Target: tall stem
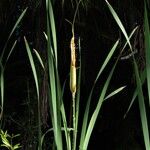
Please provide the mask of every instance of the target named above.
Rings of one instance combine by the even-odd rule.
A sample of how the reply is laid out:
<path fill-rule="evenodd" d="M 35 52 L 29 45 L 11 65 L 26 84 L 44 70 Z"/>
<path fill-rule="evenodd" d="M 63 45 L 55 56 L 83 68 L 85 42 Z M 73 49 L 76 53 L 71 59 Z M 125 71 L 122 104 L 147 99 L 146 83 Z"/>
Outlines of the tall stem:
<path fill-rule="evenodd" d="M 76 129 L 76 113 L 75 100 L 75 93 L 72 93 L 72 102 L 73 116 L 73 137 L 72 146 L 72 150 L 76 150 L 76 136 L 77 132 Z"/>

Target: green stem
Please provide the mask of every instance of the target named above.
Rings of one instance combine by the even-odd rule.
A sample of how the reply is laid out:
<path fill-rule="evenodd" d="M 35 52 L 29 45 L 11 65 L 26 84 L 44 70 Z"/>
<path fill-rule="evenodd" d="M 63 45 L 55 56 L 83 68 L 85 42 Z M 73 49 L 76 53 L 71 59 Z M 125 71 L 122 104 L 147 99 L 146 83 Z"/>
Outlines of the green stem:
<path fill-rule="evenodd" d="M 75 101 L 75 93 L 72 93 L 72 101 L 73 115 L 73 137 L 72 146 L 72 150 L 75 150 L 76 148 L 76 132 L 77 134 L 76 127 L 76 114 Z"/>

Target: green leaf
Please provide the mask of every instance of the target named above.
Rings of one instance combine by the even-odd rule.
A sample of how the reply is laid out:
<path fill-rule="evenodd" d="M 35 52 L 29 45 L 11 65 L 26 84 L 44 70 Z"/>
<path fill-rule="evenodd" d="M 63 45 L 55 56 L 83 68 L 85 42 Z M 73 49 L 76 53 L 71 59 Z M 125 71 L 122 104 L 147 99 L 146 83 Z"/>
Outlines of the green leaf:
<path fill-rule="evenodd" d="M 123 90 L 126 86 L 123 86 L 119 88 L 112 92 L 108 95 L 106 96 L 104 100 L 106 100 L 110 98 Z"/>
<path fill-rule="evenodd" d="M 13 148 L 14 150 L 17 149 L 21 148 L 20 144 L 17 144 L 13 146 Z"/>
<path fill-rule="evenodd" d="M 4 69 L 1 63 L 0 65 L 1 69 L 0 78 L 0 83 L 1 97 L 1 112 L 0 116 L 1 118 L 3 113 L 4 99 Z"/>
<path fill-rule="evenodd" d="M 144 25 L 145 33 L 144 31 L 145 43 L 145 51 L 146 63 L 146 67 L 147 81 L 148 92 L 149 102 L 150 105 L 150 30 L 149 26 L 148 13 L 147 15 L 148 11 L 147 13 L 146 3 L 144 9 L 145 10 L 144 13 Z"/>
<path fill-rule="evenodd" d="M 118 61 L 117 60 L 113 67 L 105 83 L 101 92 L 100 93 L 99 99 L 95 110 L 94 109 L 94 113 L 93 113 L 88 126 L 86 134 L 83 145 L 83 147 L 81 147 L 81 150 L 87 150 L 87 149 L 91 135 L 95 125 L 97 118 L 103 102 L 104 100 L 105 95 L 109 85 L 111 79 L 114 71 L 116 67 Z"/>
<path fill-rule="evenodd" d="M 51 38 L 53 46 L 55 60 L 56 62 L 56 67 L 57 65 L 57 42 L 56 33 L 55 22 L 53 10 L 52 5 L 50 0 L 46 0 L 46 4 L 47 16 L 48 14 L 47 19 L 47 24 L 48 22 L 47 26 L 49 26 L 49 28 L 52 34 L 52 38 Z M 50 38 L 49 36 L 48 38 Z"/>
<path fill-rule="evenodd" d="M 120 19 L 115 11 L 112 7 L 107 0 L 105 0 L 111 13 L 119 27 L 124 35 L 126 39 L 131 51 L 132 51 L 132 47 L 128 36 L 126 31 Z"/>
<path fill-rule="evenodd" d="M 109 63 L 110 59 L 115 51 L 118 45 L 119 41 L 118 39 L 115 44 L 114 44 L 105 60 L 97 75 L 96 79 L 90 92 L 86 106 L 84 115 L 83 120 L 81 134 L 80 143 L 80 147 L 83 147 L 83 143 L 85 138 L 87 128 L 89 115 L 90 107 L 91 100 L 93 91 L 96 83 L 98 79 L 108 63 Z"/>
<path fill-rule="evenodd" d="M 54 138 L 56 146 L 58 150 L 62 150 L 63 148 L 62 138 L 61 129 L 61 117 L 60 113 L 61 101 L 60 89 L 62 89 L 58 86 L 60 86 L 59 82 L 57 66 L 57 48 L 56 33 L 54 17 L 51 1 L 47 0 L 46 0 L 47 26 L 47 45 L 48 63 L 48 68 L 49 86 L 49 101 L 50 111 L 53 128 L 54 134 Z"/>
<path fill-rule="evenodd" d="M 37 94 L 38 100 L 39 98 L 39 92 L 38 79 L 36 70 L 35 63 L 34 63 L 32 54 L 28 43 L 25 37 L 24 38 L 25 44 L 28 55 L 28 56 L 32 70 L 33 74 L 36 87 Z"/>
<path fill-rule="evenodd" d="M 144 137 L 144 141 L 146 150 L 149 150 L 150 148 L 150 144 L 149 133 L 148 124 L 146 110 L 145 106 L 144 97 L 143 93 L 141 80 L 139 74 L 138 68 L 135 59 L 134 62 L 134 67 L 136 78 L 137 87 L 138 99 L 140 111 L 140 115 L 142 124 L 142 128 Z"/>
<path fill-rule="evenodd" d="M 34 80 L 36 87 L 37 98 L 38 104 L 37 109 L 38 107 L 38 138 L 39 146 L 39 150 L 42 150 L 41 144 L 40 140 L 41 140 L 42 133 L 41 132 L 41 121 L 40 106 L 39 91 L 39 90 L 38 75 L 36 69 L 33 57 L 28 43 L 25 37 L 24 38 L 25 44 L 27 52 L 31 67 L 34 79 Z"/>
<path fill-rule="evenodd" d="M 45 69 L 42 59 L 41 58 L 41 57 L 38 52 L 34 49 L 33 49 L 41 65 L 44 71 Z"/>
<path fill-rule="evenodd" d="M 10 33 L 6 42 L 5 41 L 5 45 L 2 51 L 0 58 L 0 63 L 2 61 L 5 50 L 8 44 L 8 42 L 13 34 L 15 30 L 23 18 L 27 10 L 27 7 L 21 14 L 13 27 Z"/>
<path fill-rule="evenodd" d="M 100 70 L 99 71 L 95 81 L 96 83 L 98 79 L 105 68 L 112 57 L 112 56 L 114 53 L 119 43 L 119 40 L 117 40 L 115 44 L 114 44 L 112 48 L 108 54 Z"/>

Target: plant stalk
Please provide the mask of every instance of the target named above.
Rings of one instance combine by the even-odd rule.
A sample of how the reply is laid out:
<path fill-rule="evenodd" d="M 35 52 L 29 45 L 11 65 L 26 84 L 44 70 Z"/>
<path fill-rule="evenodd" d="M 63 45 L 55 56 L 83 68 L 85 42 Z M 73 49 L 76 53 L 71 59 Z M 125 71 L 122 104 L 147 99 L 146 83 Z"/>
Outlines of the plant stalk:
<path fill-rule="evenodd" d="M 76 137 L 77 133 L 76 128 L 76 113 L 75 100 L 75 93 L 72 93 L 72 102 L 73 116 L 73 137 L 72 146 L 72 150 L 76 150 Z"/>

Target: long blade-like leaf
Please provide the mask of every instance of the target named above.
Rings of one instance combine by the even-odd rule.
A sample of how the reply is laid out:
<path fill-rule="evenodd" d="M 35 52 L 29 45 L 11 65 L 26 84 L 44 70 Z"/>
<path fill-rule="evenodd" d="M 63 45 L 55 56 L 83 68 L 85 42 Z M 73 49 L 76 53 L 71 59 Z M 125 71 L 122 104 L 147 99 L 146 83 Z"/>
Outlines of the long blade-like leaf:
<path fill-rule="evenodd" d="M 61 108 L 60 99 L 61 99 L 60 92 L 59 82 L 57 68 L 57 49 L 56 32 L 55 27 L 54 16 L 51 2 L 50 0 L 46 0 L 47 26 L 47 38 L 48 36 L 47 45 L 48 63 L 48 68 L 49 80 L 50 98 L 49 102 L 51 110 L 50 111 L 54 133 L 54 139 L 56 146 L 58 150 L 62 150 L 63 148 L 62 138 L 61 131 L 61 125 L 60 106 Z"/>
<path fill-rule="evenodd" d="M 110 98 L 123 90 L 126 86 L 123 86 L 115 90 L 108 95 L 106 96 L 104 100 L 106 100 Z"/>
<path fill-rule="evenodd" d="M 51 38 L 52 42 L 51 40 L 51 43 L 53 46 L 55 61 L 57 67 L 57 46 L 56 33 L 55 22 L 53 10 L 52 4 L 50 0 L 46 0 L 46 6 L 47 10 L 48 20 L 47 20 L 50 25 L 50 32 L 52 33 L 52 37 L 48 37 Z"/>
<path fill-rule="evenodd" d="M 144 25 L 145 33 L 144 31 L 145 35 L 144 34 L 145 38 L 145 49 L 146 63 L 146 67 L 147 81 L 148 92 L 149 100 L 149 105 L 150 103 L 150 31 L 148 18 L 146 5 L 145 4 L 144 19 Z"/>
<path fill-rule="evenodd" d="M 45 69 L 42 58 L 41 57 L 37 51 L 38 50 L 33 49 L 41 65 L 44 71 Z"/>
<path fill-rule="evenodd" d="M 126 31 L 120 19 L 115 11 L 112 7 L 107 0 L 105 0 L 111 13 L 113 16 L 116 22 L 124 35 L 126 39 L 131 51 L 132 51 L 132 47 L 128 36 Z"/>
<path fill-rule="evenodd" d="M 39 148 L 38 146 L 39 150 L 42 150 L 41 139 L 42 135 L 41 130 L 41 119 L 40 115 L 41 117 L 40 112 L 40 107 L 39 92 L 39 86 L 37 73 L 33 57 L 31 51 L 31 50 L 27 41 L 25 37 L 24 38 L 25 44 L 27 52 L 31 67 L 35 83 L 36 87 L 37 98 L 38 102 L 38 136 Z"/>
<path fill-rule="evenodd" d="M 4 69 L 6 65 L 14 49 L 17 43 L 17 39 L 12 46 L 10 51 L 7 56 L 4 66 Z"/>
<path fill-rule="evenodd" d="M 117 60 L 113 67 L 107 79 L 101 92 L 100 91 L 100 96 L 98 102 L 98 103 L 94 112 L 90 120 L 90 122 L 87 129 L 86 135 L 84 140 L 83 147 L 81 147 L 81 150 L 87 150 L 87 149 L 91 135 L 94 128 L 94 126 L 95 124 L 100 110 L 105 97 L 105 95 L 109 85 L 111 79 L 116 66 L 118 61 Z"/>
<path fill-rule="evenodd" d="M 32 54 L 28 43 L 25 37 L 24 38 L 25 44 L 27 51 L 30 62 L 30 63 L 32 70 L 35 82 L 37 95 L 37 96 L 39 100 L 39 92 L 38 79 L 36 70 L 35 63 L 34 63 Z"/>
<path fill-rule="evenodd" d="M 144 97 L 142 89 L 142 85 L 139 74 L 138 68 L 135 59 L 134 62 L 134 67 L 136 78 L 137 87 L 138 99 L 140 111 L 140 115 L 141 119 L 142 127 L 144 137 L 144 141 L 146 150 L 149 150 L 150 148 L 150 144 L 149 133 L 148 124 L 146 110 L 144 101 Z"/>
<path fill-rule="evenodd" d="M 81 132 L 80 147 L 83 147 L 83 144 L 85 137 L 87 129 L 88 119 L 89 117 L 90 105 L 93 91 L 96 83 L 101 74 L 110 60 L 110 59 L 115 51 L 117 47 L 119 41 L 117 41 L 114 45 L 110 51 L 103 64 L 99 71 L 95 81 L 92 88 L 90 93 L 88 99 L 86 106 L 84 115 L 83 120 L 82 128 Z"/>
<path fill-rule="evenodd" d="M 0 57 L 0 62 L 3 58 L 3 56 L 6 48 L 8 44 L 8 42 L 10 39 L 15 30 L 23 18 L 27 10 L 27 7 L 21 14 L 15 24 L 10 33 L 6 42 L 5 41 L 5 45 L 2 51 L 2 53 Z"/>
<path fill-rule="evenodd" d="M 0 76 L 0 88 L 1 100 L 0 113 L 0 121 L 2 118 L 3 113 L 4 99 L 4 69 L 1 63 L 0 62 L 0 67 L 1 71 Z"/>
<path fill-rule="evenodd" d="M 136 88 L 133 94 L 131 101 L 127 110 L 124 116 L 124 119 L 126 117 L 132 106 L 138 94 L 137 88 Z M 145 68 L 141 74 L 141 78 L 140 76 L 141 80 L 141 84 L 143 85 L 146 79 L 146 70 Z"/>
<path fill-rule="evenodd" d="M 96 83 L 98 79 L 105 68 L 112 57 L 112 56 L 114 53 L 119 43 L 119 41 L 118 39 L 110 51 L 105 60 L 100 70 L 99 71 L 95 81 Z"/>

